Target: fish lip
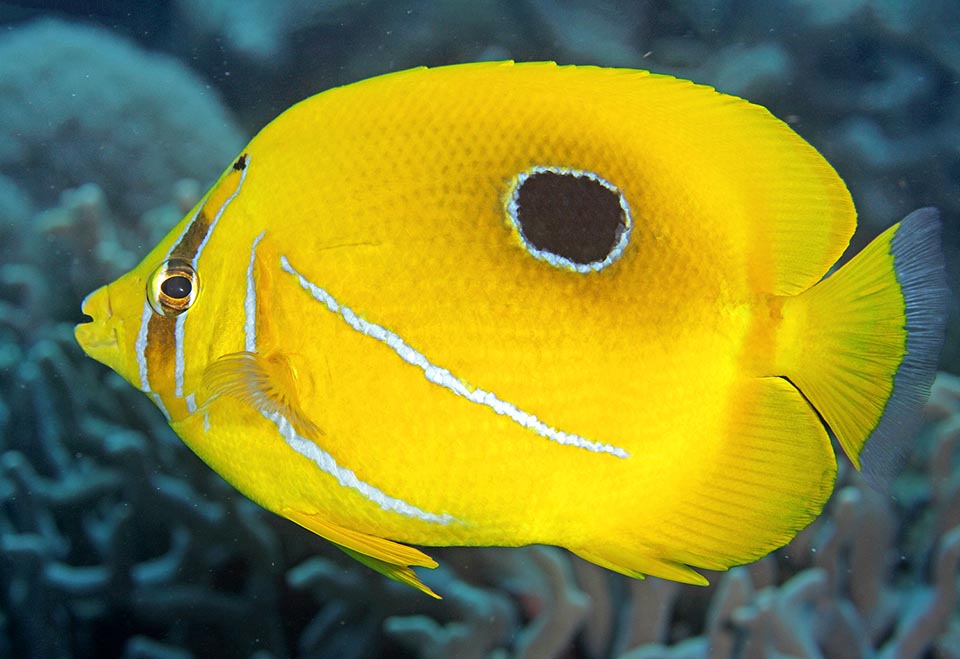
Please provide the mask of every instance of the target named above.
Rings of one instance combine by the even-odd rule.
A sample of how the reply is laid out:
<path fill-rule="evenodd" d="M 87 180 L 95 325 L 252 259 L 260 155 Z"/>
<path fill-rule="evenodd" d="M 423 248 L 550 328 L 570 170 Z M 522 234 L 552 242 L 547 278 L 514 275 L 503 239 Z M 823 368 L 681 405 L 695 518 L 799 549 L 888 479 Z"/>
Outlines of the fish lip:
<path fill-rule="evenodd" d="M 79 324 L 88 324 L 97 321 L 92 312 L 91 306 L 94 304 L 93 300 L 95 295 L 103 295 L 104 299 L 104 309 L 105 315 L 101 322 L 108 320 L 113 317 L 110 301 L 109 289 L 105 286 L 96 289 L 87 294 L 81 302 L 81 313 L 92 319 Z"/>
<path fill-rule="evenodd" d="M 115 347 L 119 344 L 118 334 L 116 324 L 113 320 L 112 309 L 108 287 L 104 286 L 93 291 L 86 296 L 81 303 L 81 312 L 91 319 L 77 324 L 74 329 L 74 335 L 78 343 L 88 354 Z"/>

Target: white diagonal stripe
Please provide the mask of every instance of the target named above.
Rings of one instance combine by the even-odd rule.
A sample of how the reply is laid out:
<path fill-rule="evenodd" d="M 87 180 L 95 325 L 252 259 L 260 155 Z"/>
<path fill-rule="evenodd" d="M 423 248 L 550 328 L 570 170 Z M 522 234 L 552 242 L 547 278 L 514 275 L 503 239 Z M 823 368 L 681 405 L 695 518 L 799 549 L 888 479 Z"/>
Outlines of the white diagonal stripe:
<path fill-rule="evenodd" d="M 398 335 L 384 327 L 361 318 L 351 309 L 341 304 L 326 291 L 308 280 L 291 265 L 285 256 L 281 256 L 281 269 L 297 278 L 302 288 L 307 291 L 318 301 L 324 304 L 330 311 L 339 315 L 350 327 L 387 345 L 406 362 L 423 370 L 427 380 L 471 401 L 488 407 L 498 414 L 506 416 L 518 424 L 533 431 L 542 437 L 561 444 L 599 453 L 605 453 L 621 458 L 626 458 L 630 455 L 625 449 L 560 430 L 546 424 L 533 414 L 520 409 L 511 403 L 501 399 L 492 392 L 477 388 L 468 388 L 448 370 L 432 363 L 422 354 L 409 345 Z"/>
<path fill-rule="evenodd" d="M 261 411 L 264 417 L 274 423 L 287 445 L 299 454 L 311 460 L 324 472 L 334 477 L 341 486 L 353 489 L 386 511 L 433 523 L 446 524 L 456 521 L 453 517 L 447 514 L 436 514 L 421 509 L 405 501 L 388 495 L 381 490 L 359 479 L 353 471 L 339 465 L 331 455 L 322 449 L 313 441 L 298 434 L 290 422 L 283 416 L 276 412 Z"/>
<path fill-rule="evenodd" d="M 206 234 L 197 249 L 192 263 L 195 270 L 201 255 L 213 234 L 216 227 L 224 213 L 233 200 L 239 195 L 247 174 L 250 168 L 250 158 L 248 157 L 245 166 L 241 172 L 237 185 L 234 191 L 223 203 L 216 214 L 208 229 Z"/>

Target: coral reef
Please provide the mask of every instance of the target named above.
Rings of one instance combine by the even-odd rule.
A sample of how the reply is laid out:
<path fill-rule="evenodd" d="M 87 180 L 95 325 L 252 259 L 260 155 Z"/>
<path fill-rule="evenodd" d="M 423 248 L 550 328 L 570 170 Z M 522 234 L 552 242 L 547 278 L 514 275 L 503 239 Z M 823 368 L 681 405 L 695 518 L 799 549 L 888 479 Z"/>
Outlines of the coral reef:
<path fill-rule="evenodd" d="M 323 87 L 406 66 L 502 56 L 636 66 L 692 77 L 765 103 L 825 152 L 850 184 L 865 221 L 857 244 L 917 205 L 942 206 L 953 281 L 960 244 L 960 141 L 958 4 L 948 1 L 861 0 L 767 3 L 760 0 L 661 0 L 646 2 L 540 0 L 428 3 L 203 2 L 180 0 L 152 7 L 164 36 L 147 35 L 134 10 L 82 16 L 107 23 L 111 30 L 50 20 L 7 25 L 0 39 L 0 490 L 0 657 L 414 657 L 581 657 L 589 659 L 832 657 L 957 659 L 960 655 L 960 378 L 941 373 L 926 409 L 927 422 L 892 497 L 878 496 L 846 467 L 825 513 L 790 545 L 752 565 L 710 575 L 710 588 L 620 577 L 553 548 L 431 550 L 443 567 L 421 575 L 445 600 L 432 601 L 359 566 L 316 537 L 246 501 L 184 448 L 149 400 L 81 353 L 71 337 L 83 295 L 126 270 L 198 200 L 200 193 L 252 132 L 291 102 Z M 960 371 L 960 341 L 949 341 L 944 369 Z M 16 20 L 46 15 L 23 9 Z"/>
<path fill-rule="evenodd" d="M 0 145 L 0 176 L 8 178 L 39 208 L 50 207 L 61 190 L 87 183 L 96 183 L 105 191 L 115 212 L 133 217 L 165 201 L 174 183 L 181 178 L 210 176 L 209 162 L 227 162 L 243 145 L 246 139 L 217 98 L 217 93 L 176 60 L 166 55 L 146 52 L 107 30 L 46 19 L 0 34 L 0 123 L 5 127 Z"/>

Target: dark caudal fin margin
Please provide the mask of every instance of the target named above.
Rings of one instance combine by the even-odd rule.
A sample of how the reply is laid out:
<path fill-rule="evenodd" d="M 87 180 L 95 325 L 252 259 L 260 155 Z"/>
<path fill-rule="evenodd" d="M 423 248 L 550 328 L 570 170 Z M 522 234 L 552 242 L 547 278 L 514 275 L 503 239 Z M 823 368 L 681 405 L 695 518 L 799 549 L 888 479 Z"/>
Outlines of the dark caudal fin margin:
<path fill-rule="evenodd" d="M 904 463 L 909 443 L 913 441 L 920 426 L 922 408 L 925 403 L 935 376 L 944 339 L 947 305 L 949 294 L 941 245 L 939 213 L 935 208 L 921 208 L 904 218 L 890 244 L 890 251 L 894 258 L 894 268 L 904 296 L 907 334 L 906 354 L 895 375 L 893 392 L 876 427 L 867 440 L 860 456 L 863 476 L 874 488 L 885 491 Z"/>
<path fill-rule="evenodd" d="M 935 209 L 920 209 L 882 233 L 841 268 L 802 294 L 784 298 L 777 373 L 792 382 L 827 424 L 848 457 L 874 488 L 884 492 L 899 470 L 918 429 L 922 409 L 934 377 L 943 340 L 948 293 L 940 241 L 940 223 Z"/>

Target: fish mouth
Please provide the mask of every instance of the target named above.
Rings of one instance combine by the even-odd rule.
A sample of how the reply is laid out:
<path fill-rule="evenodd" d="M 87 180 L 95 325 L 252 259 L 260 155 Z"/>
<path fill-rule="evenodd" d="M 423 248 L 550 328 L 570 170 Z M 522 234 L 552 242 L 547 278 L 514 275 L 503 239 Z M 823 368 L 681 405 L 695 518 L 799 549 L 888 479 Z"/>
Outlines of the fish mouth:
<path fill-rule="evenodd" d="M 86 296 L 81 305 L 81 313 L 90 319 L 77 325 L 74 330 L 75 338 L 83 350 L 90 356 L 99 361 L 104 362 L 103 353 L 117 347 L 119 342 L 114 318 L 112 312 L 108 287 L 104 286 Z"/>

